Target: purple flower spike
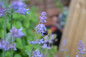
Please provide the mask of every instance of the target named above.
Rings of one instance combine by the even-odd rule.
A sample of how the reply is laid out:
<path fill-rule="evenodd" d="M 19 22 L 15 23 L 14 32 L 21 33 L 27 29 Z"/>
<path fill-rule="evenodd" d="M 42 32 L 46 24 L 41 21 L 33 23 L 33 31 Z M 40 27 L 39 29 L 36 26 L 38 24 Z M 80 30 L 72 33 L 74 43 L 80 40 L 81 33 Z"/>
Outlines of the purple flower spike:
<path fill-rule="evenodd" d="M 36 32 L 41 33 L 41 36 L 44 36 L 44 33 L 48 32 L 47 31 L 47 30 L 44 24 L 42 24 L 46 22 L 45 18 L 46 20 L 47 16 L 46 18 L 46 12 L 42 12 L 41 15 L 43 16 L 40 16 L 40 19 L 39 24 L 34 28 L 36 28 Z"/>
<path fill-rule="evenodd" d="M 13 37 L 20 38 L 25 35 L 24 34 L 21 30 L 24 28 L 17 29 L 19 30 L 17 30 L 14 26 L 10 31 L 10 32 Z"/>
<path fill-rule="evenodd" d="M 1 7 L 1 4 L 0 7 L 0 17 L 3 17 L 5 11 L 4 8 Z"/>
<path fill-rule="evenodd" d="M 11 3 L 11 7 L 14 11 L 15 9 L 15 12 L 21 14 L 22 15 L 29 14 L 28 10 L 30 9 L 26 9 L 26 5 L 21 1 L 12 1 Z"/>
<path fill-rule="evenodd" d="M 78 54 L 85 54 L 84 49 L 84 47 L 82 41 L 79 41 L 77 49 L 78 49 Z"/>
<path fill-rule="evenodd" d="M 48 31 L 47 30 L 44 24 L 39 24 L 36 26 L 36 30 L 37 32 L 42 34 L 46 32 L 44 31 Z"/>
<path fill-rule="evenodd" d="M 33 56 L 31 57 L 43 57 L 42 53 L 41 55 L 40 53 L 37 48 L 34 52 L 33 50 Z"/>
<path fill-rule="evenodd" d="M 46 12 L 42 12 L 41 15 L 43 16 L 40 16 L 40 22 L 42 23 L 46 23 L 46 20 L 44 19 L 47 19 L 46 14 Z"/>

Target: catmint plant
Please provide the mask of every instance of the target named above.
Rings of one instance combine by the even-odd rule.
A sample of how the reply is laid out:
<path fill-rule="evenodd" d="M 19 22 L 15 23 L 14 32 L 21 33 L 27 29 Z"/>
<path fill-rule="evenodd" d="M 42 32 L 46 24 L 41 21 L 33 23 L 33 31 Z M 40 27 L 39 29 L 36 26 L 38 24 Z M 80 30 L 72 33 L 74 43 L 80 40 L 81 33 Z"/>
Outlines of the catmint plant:
<path fill-rule="evenodd" d="M 55 37 L 55 35 L 53 34 L 49 35 L 47 35 L 40 39 L 32 41 L 29 41 L 29 43 L 33 45 L 37 44 L 41 45 L 41 52 L 43 55 L 44 56 L 42 57 L 46 57 L 48 53 L 48 49 L 51 49 L 51 45 L 49 44 L 52 44 Z M 44 55 L 43 52 L 43 50 L 46 50 L 46 53 Z M 42 36 L 42 35 L 41 34 L 41 36 Z"/>
<path fill-rule="evenodd" d="M 48 30 L 46 28 L 45 25 L 43 23 L 45 23 L 47 21 L 45 20 L 47 17 L 46 17 L 46 12 L 43 12 L 41 13 L 42 16 L 40 16 L 40 18 L 39 18 L 39 24 L 35 27 L 36 33 L 35 33 L 34 41 L 29 41 L 30 44 L 35 45 L 35 44 L 40 44 L 43 45 L 43 46 L 40 47 L 42 48 L 43 51 L 43 48 L 42 47 L 44 46 L 45 47 L 45 45 L 43 45 L 44 44 L 44 39 L 42 38 L 42 39 L 37 40 L 35 39 L 36 38 L 36 34 L 38 33 L 38 34 L 41 34 L 41 36 L 44 36 L 44 33 Z M 39 55 L 39 52 L 38 49 L 37 50 L 33 51 L 33 49 L 34 47 L 32 46 L 32 50 L 30 54 L 30 57 L 43 57 L 43 55 Z M 43 52 L 40 53 L 42 54 Z M 47 47 L 47 46 L 46 47 Z"/>
<path fill-rule="evenodd" d="M 24 15 L 29 14 L 28 10 L 30 9 L 26 9 L 26 5 L 21 1 L 12 1 L 11 3 L 11 7 L 14 11 L 16 13 L 20 13 L 18 14 Z"/>
<path fill-rule="evenodd" d="M 25 5 L 25 3 L 23 3 L 22 1 L 16 1 L 16 0 L 11 1 L 10 7 L 8 6 L 8 0 L 5 1 L 4 0 L 0 0 L 0 17 L 4 17 L 4 36 L 2 40 L 0 40 L 0 49 L 2 49 L 3 50 L 3 55 L 2 56 L 5 57 L 5 53 L 6 51 L 10 50 L 11 57 L 13 57 L 13 50 L 17 50 L 15 46 L 17 44 L 13 42 L 15 41 L 15 38 L 21 38 L 22 36 L 24 36 L 24 33 L 22 31 L 23 28 L 17 29 L 15 27 L 12 26 L 13 23 L 13 15 L 14 15 L 14 13 L 19 13 L 20 15 L 26 15 L 26 14 L 29 14 L 29 11 L 28 11 L 29 9 L 26 8 L 27 6 Z M 10 16 L 11 16 L 11 18 L 10 17 L 11 21 L 10 24 L 11 26 L 10 25 L 11 29 L 10 32 L 7 33 L 7 30 L 6 27 L 7 27 L 7 14 L 9 13 Z M 9 10 L 10 8 L 11 10 Z M 8 35 L 8 34 L 10 34 Z M 9 11 L 8 10 L 9 10 Z M 8 37 L 9 36 L 9 37 Z"/>

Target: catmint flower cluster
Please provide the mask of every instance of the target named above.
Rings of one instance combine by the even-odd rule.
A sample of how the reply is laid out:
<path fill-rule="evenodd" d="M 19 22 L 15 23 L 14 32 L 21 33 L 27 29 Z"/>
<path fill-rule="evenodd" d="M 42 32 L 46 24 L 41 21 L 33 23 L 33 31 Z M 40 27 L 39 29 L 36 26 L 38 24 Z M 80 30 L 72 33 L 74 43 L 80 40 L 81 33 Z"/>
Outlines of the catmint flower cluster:
<path fill-rule="evenodd" d="M 11 4 L 11 8 L 17 13 L 21 14 L 22 15 L 29 14 L 28 10 L 30 9 L 26 9 L 26 5 L 21 1 L 12 1 Z"/>
<path fill-rule="evenodd" d="M 33 41 L 29 41 L 29 43 L 34 45 L 37 44 L 44 44 L 44 43 L 43 39 L 38 39 L 40 40 Z"/>
<path fill-rule="evenodd" d="M 41 15 L 43 16 L 40 16 L 40 22 L 42 23 L 46 23 L 46 20 L 44 19 L 47 19 L 46 14 L 47 16 L 46 12 L 42 12 Z"/>
<path fill-rule="evenodd" d="M 33 45 L 37 44 L 41 44 L 43 49 L 45 48 L 50 49 L 52 48 L 48 45 L 50 44 L 51 42 L 52 44 L 55 37 L 55 35 L 53 33 L 52 36 L 51 34 L 49 38 L 49 35 L 48 35 L 41 39 L 33 41 L 29 41 L 29 43 Z M 48 42 L 49 44 L 47 44 Z"/>
<path fill-rule="evenodd" d="M 78 44 L 78 48 L 77 46 L 78 51 L 78 55 L 77 53 L 76 57 L 80 57 L 78 56 L 82 57 L 83 53 L 84 55 L 86 50 L 84 48 L 82 41 L 79 41 Z"/>
<path fill-rule="evenodd" d="M 78 49 L 78 54 L 85 54 L 84 47 L 82 41 L 79 41 L 77 49 Z"/>
<path fill-rule="evenodd" d="M 42 47 L 43 49 L 48 48 L 46 49 L 51 49 L 50 45 L 49 47 L 48 44 L 43 44 Z"/>
<path fill-rule="evenodd" d="M 5 50 L 3 51 L 7 51 L 11 49 L 16 50 L 15 43 L 11 44 L 7 41 L 1 40 L 0 41 L 0 49 Z"/>
<path fill-rule="evenodd" d="M 47 16 L 46 18 L 46 12 L 42 12 L 41 15 L 43 16 L 40 16 L 39 24 L 35 27 L 37 32 L 42 34 L 42 37 L 47 30 L 44 24 L 42 24 L 46 22 L 45 18 L 46 20 Z"/>
<path fill-rule="evenodd" d="M 45 44 L 46 43 L 53 43 L 53 41 L 55 37 L 55 35 L 53 33 L 51 36 L 50 34 L 50 38 L 48 35 L 44 37 Z"/>
<path fill-rule="evenodd" d="M 46 22 L 45 18 L 46 20 L 47 16 L 46 18 L 46 12 L 42 12 L 41 15 L 43 16 L 40 16 L 39 24 L 35 27 L 36 33 L 42 34 L 40 35 L 43 36 L 47 30 L 44 24 L 42 24 Z M 48 48 L 48 47 L 47 43 L 46 45 L 44 39 L 42 37 L 42 39 L 31 41 L 28 42 L 33 45 L 37 44 L 41 44 L 42 45 L 41 48 L 43 49 L 44 48 Z M 38 49 L 34 51 L 33 52 L 32 56 L 33 55 L 32 57 L 43 57 L 42 53 L 41 55 L 40 52 L 38 50 Z M 50 50 L 50 47 L 49 48 Z"/>
<path fill-rule="evenodd" d="M 5 11 L 4 7 L 3 9 L 1 4 L 0 7 L 0 17 L 3 17 Z"/>
<path fill-rule="evenodd" d="M 20 38 L 25 35 L 24 34 L 22 31 L 23 28 L 17 29 L 14 27 L 10 30 L 11 35 L 16 38 Z"/>
<path fill-rule="evenodd" d="M 47 43 L 46 45 L 46 42 L 42 39 L 40 39 L 36 41 L 29 41 L 29 43 L 34 45 L 37 44 L 41 44 L 43 49 L 46 48 L 51 49 L 50 45 L 49 47 Z"/>
<path fill-rule="evenodd" d="M 44 24 L 38 24 L 36 27 L 37 32 L 42 34 L 43 37 L 43 32 L 44 34 L 47 30 Z"/>
<path fill-rule="evenodd" d="M 43 57 L 43 56 L 39 51 L 37 48 L 34 52 L 33 50 L 33 56 L 31 57 Z"/>

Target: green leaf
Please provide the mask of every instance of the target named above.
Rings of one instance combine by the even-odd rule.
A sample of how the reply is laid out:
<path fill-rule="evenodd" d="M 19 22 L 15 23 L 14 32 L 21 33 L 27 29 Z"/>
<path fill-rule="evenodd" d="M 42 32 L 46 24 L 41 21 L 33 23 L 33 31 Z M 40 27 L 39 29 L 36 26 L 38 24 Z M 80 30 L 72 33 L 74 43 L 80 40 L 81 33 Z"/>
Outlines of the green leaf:
<path fill-rule="evenodd" d="M 23 57 L 19 54 L 15 54 L 14 57 Z"/>
<path fill-rule="evenodd" d="M 28 55 L 29 57 L 31 53 L 27 50 L 26 51 Z"/>
<path fill-rule="evenodd" d="M 11 57 L 10 52 L 7 51 L 5 55 L 6 57 L 10 57 L 10 55 Z"/>
<path fill-rule="evenodd" d="M 17 38 L 16 41 L 16 48 L 21 49 L 23 49 L 24 46 L 23 46 L 21 38 Z"/>

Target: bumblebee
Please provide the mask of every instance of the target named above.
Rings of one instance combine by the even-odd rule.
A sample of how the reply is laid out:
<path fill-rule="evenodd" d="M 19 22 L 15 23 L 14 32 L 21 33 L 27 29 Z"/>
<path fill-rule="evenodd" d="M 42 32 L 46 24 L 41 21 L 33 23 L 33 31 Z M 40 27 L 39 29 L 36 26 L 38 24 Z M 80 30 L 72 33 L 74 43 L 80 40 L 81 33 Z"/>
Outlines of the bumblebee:
<path fill-rule="evenodd" d="M 48 31 L 46 31 L 42 34 L 44 35 L 48 35 Z"/>

